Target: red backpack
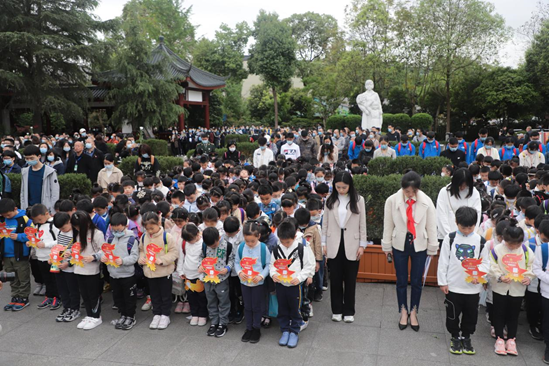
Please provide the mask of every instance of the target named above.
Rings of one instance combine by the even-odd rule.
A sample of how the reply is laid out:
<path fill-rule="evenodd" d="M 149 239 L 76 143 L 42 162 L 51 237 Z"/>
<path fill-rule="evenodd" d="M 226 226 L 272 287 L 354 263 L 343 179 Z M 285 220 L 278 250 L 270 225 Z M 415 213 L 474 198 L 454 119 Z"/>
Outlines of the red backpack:
<path fill-rule="evenodd" d="M 402 146 L 402 143 L 399 143 L 397 149 L 399 154 L 400 154 Z M 410 142 L 408 142 L 408 148 L 411 153 L 412 150 L 412 146 Z"/>
<path fill-rule="evenodd" d="M 425 153 L 425 149 L 427 145 L 426 139 L 425 141 L 424 139 L 422 146 L 422 155 L 426 154 Z M 435 140 L 435 144 L 437 151 L 439 148 L 439 142 Z"/>

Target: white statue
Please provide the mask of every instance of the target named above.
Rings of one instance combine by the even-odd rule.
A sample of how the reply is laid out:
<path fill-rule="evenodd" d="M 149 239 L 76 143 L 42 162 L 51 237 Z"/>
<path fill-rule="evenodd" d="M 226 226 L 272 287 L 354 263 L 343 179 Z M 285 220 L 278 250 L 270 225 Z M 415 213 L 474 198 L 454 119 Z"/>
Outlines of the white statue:
<path fill-rule="evenodd" d="M 356 101 L 359 107 L 362 112 L 362 129 L 366 129 L 371 130 L 372 126 L 381 129 L 383 121 L 382 118 L 382 105 L 378 94 L 374 90 L 373 92 L 374 84 L 372 80 L 366 80 L 365 85 L 366 90 L 364 93 L 357 95 Z"/>

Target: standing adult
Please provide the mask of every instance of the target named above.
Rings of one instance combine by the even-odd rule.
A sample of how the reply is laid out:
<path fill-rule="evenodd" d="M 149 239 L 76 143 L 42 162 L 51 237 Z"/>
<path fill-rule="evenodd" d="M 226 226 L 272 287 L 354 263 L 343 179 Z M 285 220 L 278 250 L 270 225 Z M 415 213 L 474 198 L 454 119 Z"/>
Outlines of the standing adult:
<path fill-rule="evenodd" d="M 91 160 L 90 156 L 84 153 L 84 143 L 80 141 L 76 141 L 74 144 L 74 152 L 70 156 L 67 162 L 66 167 L 65 174 L 74 173 L 86 174 L 89 178 L 91 165 Z"/>
<path fill-rule="evenodd" d="M 397 279 L 397 295 L 398 307 L 400 314 L 399 327 L 402 331 L 407 328 L 409 318 L 411 326 L 414 331 L 420 331 L 417 316 L 422 290 L 422 275 L 424 271 L 425 263 L 428 255 L 435 255 L 438 249 L 436 226 L 436 209 L 431 199 L 425 193 L 420 190 L 421 178 L 416 172 L 409 172 L 401 179 L 401 189 L 386 200 L 384 214 L 384 229 L 382 243 L 382 248 L 388 258 L 392 255 Z M 407 304 L 407 293 L 409 261 L 411 261 L 410 275 L 411 289 L 410 308 Z"/>
<path fill-rule="evenodd" d="M 54 205 L 59 198 L 59 194 L 60 190 L 56 170 L 49 166 L 44 165 L 41 161 L 41 154 L 39 148 L 33 145 L 29 145 L 24 150 L 23 154 L 27 163 L 28 167 L 22 169 L 20 198 L 21 206 L 20 208 L 24 210 L 33 205 L 39 203 L 47 207 L 51 214 L 55 213 Z"/>
<path fill-rule="evenodd" d="M 301 156 L 308 161 L 312 158 L 317 158 L 317 144 L 315 140 L 309 137 L 308 130 L 301 130 L 301 137 L 298 142 L 299 147 Z"/>
<path fill-rule="evenodd" d="M 147 175 L 152 176 L 158 176 L 160 173 L 160 165 L 158 161 L 152 153 L 152 149 L 147 144 L 142 144 L 139 148 L 138 158 L 135 164 L 135 172 L 144 171 Z"/>
<path fill-rule="evenodd" d="M 259 148 L 254 151 L 253 158 L 253 164 L 255 168 L 259 168 L 264 165 L 268 165 L 272 161 L 274 161 L 274 155 L 272 150 L 267 148 L 267 139 L 264 137 L 260 137 L 258 140 Z"/>
<path fill-rule="evenodd" d="M 95 139 L 90 135 L 85 142 L 85 154 L 90 157 L 90 171 L 88 176 L 92 183 L 96 182 L 99 171 L 104 168 L 104 153 L 95 146 Z"/>
<path fill-rule="evenodd" d="M 322 245 L 326 251 L 330 273 L 332 320 L 338 322 L 342 320 L 348 323 L 354 322 L 356 280 L 359 266 L 359 262 L 367 245 L 365 204 L 363 197 L 358 194 L 354 187 L 353 180 L 349 172 L 341 171 L 335 174 L 333 185 L 334 190 L 327 200 L 322 227 Z"/>
<path fill-rule="evenodd" d="M 455 213 L 459 207 L 466 206 L 474 208 L 478 214 L 477 227 L 480 222 L 482 207 L 480 195 L 474 185 L 473 177 L 469 169 L 461 168 L 456 171 L 452 177 L 451 183 L 441 189 L 438 195 L 436 207 L 437 213 L 437 226 L 439 243 L 441 242 L 447 234 L 457 231 L 457 225 L 455 221 Z"/>
<path fill-rule="evenodd" d="M 323 143 L 319 150 L 318 157 L 318 162 L 323 163 L 335 164 L 338 160 L 339 155 L 338 148 L 333 144 L 332 140 L 329 135 L 325 135 Z"/>

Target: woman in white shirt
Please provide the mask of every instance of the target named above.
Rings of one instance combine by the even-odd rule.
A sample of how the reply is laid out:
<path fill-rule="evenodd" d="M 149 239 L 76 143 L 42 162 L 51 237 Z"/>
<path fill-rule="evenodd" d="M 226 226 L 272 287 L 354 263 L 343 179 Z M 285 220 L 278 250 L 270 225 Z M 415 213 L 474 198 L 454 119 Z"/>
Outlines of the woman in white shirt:
<path fill-rule="evenodd" d="M 493 158 L 493 160 L 500 160 L 499 152 L 498 151 L 495 147 L 495 140 L 491 137 L 487 137 L 482 148 L 478 149 L 477 154 L 477 156 L 481 154 L 485 157 L 489 156 Z"/>
<path fill-rule="evenodd" d="M 441 189 L 438 195 L 436 207 L 437 213 L 437 226 L 439 243 L 441 242 L 447 234 L 457 231 L 457 225 L 455 221 L 455 213 L 459 207 L 466 206 L 474 208 L 478 214 L 477 229 L 480 222 L 482 208 L 480 195 L 474 186 L 473 177 L 469 169 L 461 168 L 456 171 L 452 177 L 451 183 Z"/>
<path fill-rule="evenodd" d="M 114 159 L 112 154 L 106 154 L 104 160 L 104 168 L 99 171 L 97 181 L 100 187 L 102 187 L 104 192 L 107 192 L 108 185 L 112 183 L 116 183 L 120 184 L 123 174 L 121 170 L 114 166 Z"/>
<path fill-rule="evenodd" d="M 382 136 L 379 143 L 379 147 L 374 153 L 373 157 L 374 159 L 380 157 L 389 157 L 393 159 L 396 159 L 396 154 L 395 150 L 391 148 L 389 144 L 389 140 L 387 136 Z"/>

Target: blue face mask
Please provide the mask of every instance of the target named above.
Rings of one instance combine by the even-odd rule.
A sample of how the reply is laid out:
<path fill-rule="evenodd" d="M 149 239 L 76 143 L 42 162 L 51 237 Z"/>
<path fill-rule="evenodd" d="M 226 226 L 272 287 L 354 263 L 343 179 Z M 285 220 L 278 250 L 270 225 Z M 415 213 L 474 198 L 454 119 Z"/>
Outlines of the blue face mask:
<path fill-rule="evenodd" d="M 10 165 L 12 164 L 12 160 L 6 159 L 3 160 L 4 165 Z"/>
<path fill-rule="evenodd" d="M 390 127 L 388 130 L 388 133 L 392 133 L 392 129 Z"/>
<path fill-rule="evenodd" d="M 92 148 L 92 144 L 90 143 L 86 143 L 85 146 L 86 150 L 87 148 L 88 150 Z"/>
<path fill-rule="evenodd" d="M 55 158 L 54 156 L 47 156 L 47 160 L 51 162 L 53 162 Z"/>
<path fill-rule="evenodd" d="M 113 169 L 114 165 L 112 164 L 107 164 L 109 165 L 105 165 L 105 168 L 109 170 Z"/>
<path fill-rule="evenodd" d="M 380 147 L 382 150 L 386 150 L 388 147 L 388 145 L 380 145 Z"/>
<path fill-rule="evenodd" d="M 372 149 L 370 148 L 365 148 L 366 153 L 367 152 L 371 152 Z"/>
<path fill-rule="evenodd" d="M 416 132 L 416 136 L 419 136 L 419 132 Z"/>
<path fill-rule="evenodd" d="M 486 139 L 486 137 L 482 137 L 481 136 L 480 141 L 484 142 Z"/>
<path fill-rule="evenodd" d="M 279 198 L 272 198 L 272 200 L 271 201 L 279 206 L 281 205 L 281 199 Z"/>
<path fill-rule="evenodd" d="M 32 160 L 28 161 L 28 160 L 26 161 L 29 166 L 34 166 L 38 164 L 38 160 Z"/>
<path fill-rule="evenodd" d="M 149 154 L 145 154 L 147 153 L 143 154 L 142 153 L 142 157 L 146 159 L 150 157 Z"/>
<path fill-rule="evenodd" d="M 66 152 L 68 152 L 72 149 L 69 147 L 64 147 L 63 150 Z"/>
<path fill-rule="evenodd" d="M 457 151 L 457 147 L 454 148 L 450 147 L 450 149 L 449 147 L 450 151 L 454 152 Z"/>
<path fill-rule="evenodd" d="M 266 148 L 266 146 L 260 146 L 261 151 L 262 150 L 265 150 Z"/>
<path fill-rule="evenodd" d="M 113 231 L 112 234 L 113 232 L 113 236 L 119 238 L 124 236 L 125 235 L 125 231 Z"/>
<path fill-rule="evenodd" d="M 48 150 L 47 148 L 40 148 L 40 152 L 43 154 L 46 154 Z"/>

